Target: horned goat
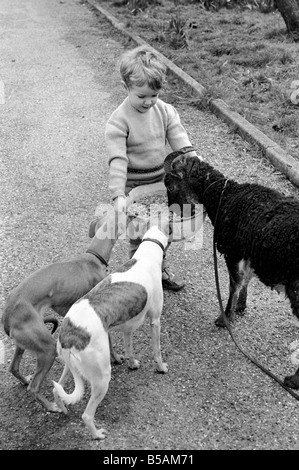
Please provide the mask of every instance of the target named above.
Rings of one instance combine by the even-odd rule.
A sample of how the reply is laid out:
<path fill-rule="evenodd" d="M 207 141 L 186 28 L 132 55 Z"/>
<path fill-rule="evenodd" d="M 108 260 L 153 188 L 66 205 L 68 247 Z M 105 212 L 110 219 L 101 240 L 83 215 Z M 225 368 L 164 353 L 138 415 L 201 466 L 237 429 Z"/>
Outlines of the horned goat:
<path fill-rule="evenodd" d="M 225 311 L 227 318 L 232 321 L 236 312 L 241 313 L 246 309 L 247 287 L 254 274 L 261 282 L 270 287 L 284 292 L 290 302 L 293 314 L 299 319 L 299 201 L 293 197 L 284 196 L 277 191 L 258 184 L 246 183 L 242 184 L 227 178 L 209 164 L 196 157 L 181 155 L 179 151 L 168 155 L 165 161 L 165 184 L 167 189 L 169 205 L 177 204 L 183 209 L 183 204 L 203 204 L 214 227 L 214 236 L 217 249 L 224 257 L 229 275 L 229 296 Z M 284 382 L 287 386 L 295 389 L 299 389 L 299 367 L 295 374 L 284 378 Z M 225 326 L 221 315 L 215 322 L 217 326 Z M 215 219 L 218 212 L 215 228 Z"/>

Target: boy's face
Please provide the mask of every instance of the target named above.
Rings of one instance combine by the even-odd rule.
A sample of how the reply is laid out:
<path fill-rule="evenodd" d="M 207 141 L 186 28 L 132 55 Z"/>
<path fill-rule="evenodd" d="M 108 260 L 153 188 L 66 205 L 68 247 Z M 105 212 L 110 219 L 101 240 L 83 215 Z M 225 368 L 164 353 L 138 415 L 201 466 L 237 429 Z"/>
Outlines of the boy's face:
<path fill-rule="evenodd" d="M 141 113 L 145 113 L 152 107 L 156 104 L 159 95 L 159 91 L 155 91 L 147 85 L 141 86 L 141 87 L 134 85 L 126 88 L 131 106 Z"/>

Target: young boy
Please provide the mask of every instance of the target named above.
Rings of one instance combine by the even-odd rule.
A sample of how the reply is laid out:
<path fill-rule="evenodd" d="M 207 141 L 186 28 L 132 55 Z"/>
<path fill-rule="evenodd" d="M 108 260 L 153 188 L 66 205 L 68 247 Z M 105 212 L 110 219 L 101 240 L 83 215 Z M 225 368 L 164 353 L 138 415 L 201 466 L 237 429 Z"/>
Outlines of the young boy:
<path fill-rule="evenodd" d="M 155 183 L 164 179 L 163 163 L 166 156 L 166 141 L 174 152 L 186 146 L 191 146 L 188 136 L 180 121 L 179 115 L 174 107 L 158 98 L 166 79 L 166 67 L 157 55 L 145 46 L 141 46 L 127 52 L 122 56 L 120 64 L 120 72 L 123 84 L 128 96 L 112 114 L 107 123 L 105 131 L 105 137 L 108 154 L 109 172 L 109 186 L 115 210 L 126 212 L 126 196 L 131 189 L 141 185 Z M 164 288 L 172 290 L 181 290 L 185 284 L 168 271 L 165 258 L 162 268 L 162 280 Z M 132 256 L 138 247 L 140 240 L 130 240 L 130 256 Z M 197 155 L 193 150 L 190 155 Z"/>

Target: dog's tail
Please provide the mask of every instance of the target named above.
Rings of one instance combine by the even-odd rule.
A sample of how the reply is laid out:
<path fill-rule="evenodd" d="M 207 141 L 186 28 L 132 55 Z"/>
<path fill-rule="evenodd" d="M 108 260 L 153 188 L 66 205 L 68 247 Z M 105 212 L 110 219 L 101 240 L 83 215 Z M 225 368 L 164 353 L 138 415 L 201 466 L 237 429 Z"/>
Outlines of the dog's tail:
<path fill-rule="evenodd" d="M 74 390 L 71 394 L 67 394 L 62 386 L 58 383 L 54 381 L 53 382 L 54 387 L 53 392 L 56 392 L 59 398 L 67 405 L 74 404 L 80 400 L 83 396 L 85 387 L 84 382 L 82 376 L 80 372 L 80 358 L 76 356 L 76 354 L 70 350 L 63 351 L 62 355 L 65 362 L 69 368 L 73 376 L 75 384 Z"/>

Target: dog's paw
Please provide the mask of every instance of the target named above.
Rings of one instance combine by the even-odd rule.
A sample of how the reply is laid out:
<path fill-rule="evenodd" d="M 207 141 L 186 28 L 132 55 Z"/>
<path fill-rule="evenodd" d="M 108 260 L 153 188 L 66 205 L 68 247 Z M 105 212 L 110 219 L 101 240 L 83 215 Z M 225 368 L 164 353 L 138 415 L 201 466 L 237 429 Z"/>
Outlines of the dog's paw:
<path fill-rule="evenodd" d="M 98 440 L 102 440 L 106 438 L 107 437 L 108 431 L 106 429 L 102 428 L 100 429 L 98 429 L 94 432 L 92 434 L 93 439 Z"/>
<path fill-rule="evenodd" d="M 53 403 L 52 404 L 55 409 L 51 410 L 57 412 L 62 412 L 65 414 L 69 413 L 68 412 L 66 407 L 62 400 L 59 396 L 54 386 L 53 390 L 53 394 L 55 402 Z"/>
<path fill-rule="evenodd" d="M 64 405 L 63 403 L 62 406 L 59 405 L 55 402 L 51 403 L 50 402 L 50 406 L 47 409 L 48 412 L 61 413 L 67 414 L 67 410 Z"/>
<path fill-rule="evenodd" d="M 29 385 L 32 379 L 34 374 L 29 374 L 31 375 L 26 375 L 28 376 L 24 377 L 25 381 L 24 384 L 27 385 L 27 384 Z"/>
<path fill-rule="evenodd" d="M 111 356 L 111 363 L 114 364 L 119 365 L 123 363 L 124 361 L 124 355 L 119 355 L 115 353 L 112 355 Z"/>
<path fill-rule="evenodd" d="M 167 373 L 168 371 L 168 367 L 167 363 L 162 362 L 161 364 L 157 364 L 157 372 L 162 373 Z"/>
<path fill-rule="evenodd" d="M 127 360 L 128 364 L 128 367 L 133 370 L 136 369 L 138 369 L 140 366 L 140 362 L 136 359 L 132 358 L 128 358 Z"/>

